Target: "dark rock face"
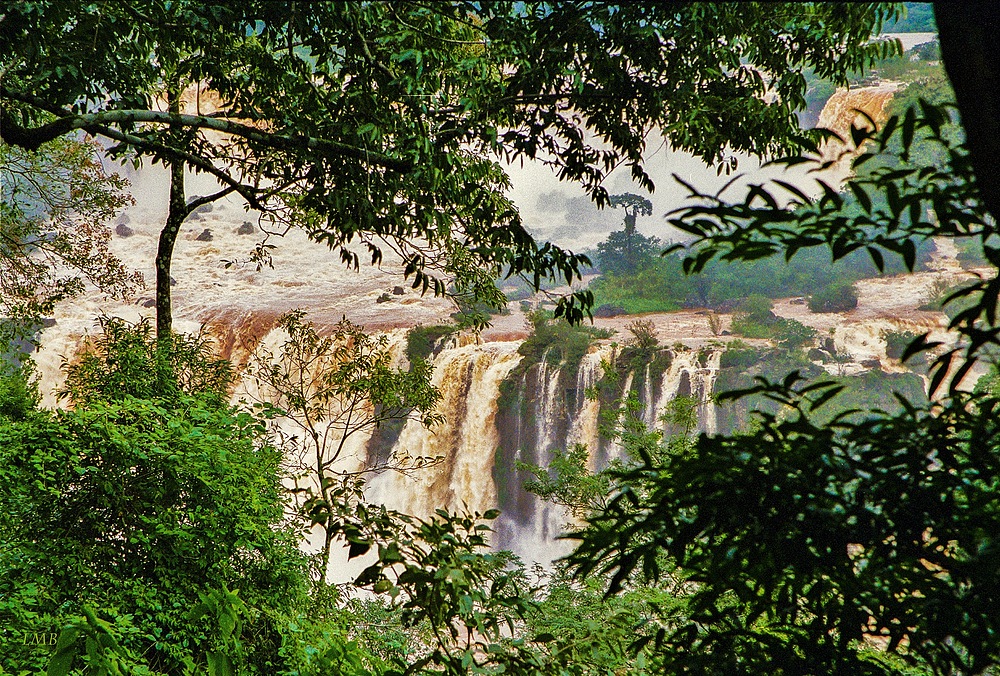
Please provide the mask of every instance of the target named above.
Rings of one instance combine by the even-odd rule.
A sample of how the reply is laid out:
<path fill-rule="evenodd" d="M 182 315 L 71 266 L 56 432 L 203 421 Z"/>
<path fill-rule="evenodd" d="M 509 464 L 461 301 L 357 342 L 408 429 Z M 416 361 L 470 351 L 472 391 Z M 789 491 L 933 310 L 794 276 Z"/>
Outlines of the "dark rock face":
<path fill-rule="evenodd" d="M 389 294 L 383 293 L 376 299 L 376 303 L 382 303 L 389 302 L 393 299 Z"/>
<path fill-rule="evenodd" d="M 394 295 L 399 296 L 404 294 L 404 290 L 403 287 L 399 286 L 395 286 L 392 291 L 393 296 Z"/>
<path fill-rule="evenodd" d="M 606 304 L 595 309 L 592 315 L 596 318 L 610 318 L 626 314 L 625 310 L 622 306 Z"/>
<path fill-rule="evenodd" d="M 824 363 L 833 361 L 833 355 L 827 350 L 819 348 L 813 348 L 808 351 L 807 357 L 812 361 L 820 361 Z"/>
<path fill-rule="evenodd" d="M 124 238 L 128 238 L 134 235 L 134 230 L 123 222 L 118 224 L 115 228 L 115 232 L 119 237 Z"/>
<path fill-rule="evenodd" d="M 150 308 L 155 307 L 156 303 L 154 299 L 148 299 L 144 301 L 143 301 L 141 305 L 145 308 Z"/>
<path fill-rule="evenodd" d="M 250 221 L 244 221 L 237 230 L 237 234 L 242 236 L 255 234 L 256 228 Z"/>
<path fill-rule="evenodd" d="M 213 241 L 213 235 L 211 230 L 206 228 L 203 232 L 196 237 L 196 241 Z"/>

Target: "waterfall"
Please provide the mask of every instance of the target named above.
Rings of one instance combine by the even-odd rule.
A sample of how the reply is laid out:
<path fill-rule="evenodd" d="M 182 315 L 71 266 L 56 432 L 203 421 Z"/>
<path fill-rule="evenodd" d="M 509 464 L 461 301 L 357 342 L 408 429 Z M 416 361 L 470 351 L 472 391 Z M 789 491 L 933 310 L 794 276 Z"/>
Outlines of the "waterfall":
<path fill-rule="evenodd" d="M 576 409 L 567 439 L 568 446 L 582 444 L 591 449 L 591 470 L 596 469 L 596 451 L 600 448 L 599 426 L 600 400 L 596 397 L 590 397 L 586 394 L 595 387 L 604 374 L 601 363 L 613 357 L 614 347 L 603 346 L 598 349 L 585 355 L 581 362 L 578 370 L 576 388 Z"/>
<path fill-rule="evenodd" d="M 832 130 L 847 142 L 852 138 L 850 132 L 852 124 L 860 125 L 864 122 L 857 111 L 862 111 L 880 126 L 887 119 L 886 110 L 899 86 L 895 83 L 884 83 L 877 86 L 848 89 L 840 88 L 830 97 L 820 114 L 817 127 Z M 848 144 L 832 139 L 822 146 L 822 160 L 827 161 L 835 161 L 835 176 L 846 179 L 850 174 L 852 161 L 856 152 L 846 152 L 852 150 Z"/>
<path fill-rule="evenodd" d="M 614 364 L 618 347 L 606 344 L 592 346 L 577 364 L 553 363 L 547 350 L 537 362 L 519 368 L 518 341 L 444 348 L 434 359 L 434 384 L 443 392 L 439 410 L 448 421 L 438 429 L 427 430 L 415 422 L 407 422 L 392 448 L 393 452 L 444 459 L 439 465 L 408 474 L 386 472 L 370 482 L 369 499 L 418 516 L 428 516 L 436 509 L 469 509 L 481 512 L 497 506 L 503 511 L 495 526 L 494 545 L 514 551 L 528 561 L 547 562 L 569 550 L 555 538 L 566 526 L 567 516 L 560 507 L 544 502 L 522 489 L 531 474 L 518 468 L 518 463 L 545 467 L 557 452 L 583 443 L 588 449 L 590 469 L 603 468 L 611 457 L 623 457 L 625 451 L 599 434 L 600 410 L 624 398 L 635 388 L 640 399 L 642 419 L 665 431 L 662 415 L 672 399 L 680 395 L 698 398 L 699 430 L 715 430 L 714 406 L 711 397 L 722 348 L 699 351 L 663 349 L 655 352 L 653 365 L 644 363 L 624 373 L 610 394 L 592 396 L 605 375 L 605 365 Z M 664 365 L 670 361 L 661 376 L 654 364 Z"/>
<path fill-rule="evenodd" d="M 703 430 L 711 436 L 717 433 L 717 410 L 713 398 L 715 384 L 721 365 L 722 350 L 715 350 L 710 355 L 706 367 L 703 371 L 701 385 L 701 396 L 699 414 L 699 418 L 703 423 Z"/>
<path fill-rule="evenodd" d="M 498 505 L 497 490 L 492 478 L 493 460 L 498 443 L 495 420 L 501 382 L 520 361 L 516 342 L 499 342 L 445 349 L 434 361 L 433 384 L 441 391 L 442 397 L 438 410 L 447 418 L 444 424 L 430 430 L 413 420 L 407 421 L 394 447 L 394 451 L 416 457 L 441 457 L 438 466 L 410 473 L 386 472 L 370 482 L 369 496 L 371 500 L 420 517 L 430 516 L 436 509 L 485 511 Z"/>

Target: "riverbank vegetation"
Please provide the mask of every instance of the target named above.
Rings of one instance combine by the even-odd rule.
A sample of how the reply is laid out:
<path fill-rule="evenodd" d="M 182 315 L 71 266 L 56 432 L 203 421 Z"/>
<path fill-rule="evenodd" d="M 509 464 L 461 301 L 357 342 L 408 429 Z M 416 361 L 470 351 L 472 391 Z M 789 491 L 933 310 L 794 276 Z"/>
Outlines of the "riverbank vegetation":
<path fill-rule="evenodd" d="M 802 68 L 839 83 L 892 48 L 868 39 L 900 12 L 869 3 L 455 3 L 89 3 L 11 3 L 0 16 L 0 138 L 30 153 L 80 129 L 111 140 L 113 155 L 170 165 L 171 201 L 158 269 L 157 327 L 104 320 L 101 333 L 64 364 L 66 409 L 41 409 L 29 359 L 4 359 L 0 369 L 0 674 L 184 676 L 390 676 L 690 674 L 982 674 L 1000 667 L 996 475 L 1000 475 L 1000 413 L 994 368 L 975 395 L 962 392 L 959 381 L 1000 345 L 996 316 L 1000 279 L 984 275 L 959 291 L 949 327 L 962 338 L 953 348 L 904 335 L 884 337 L 900 362 L 926 353 L 929 395 L 917 374 L 829 375 L 825 366 L 839 356 L 800 324 L 773 317 L 771 295 L 808 282 L 799 275 L 770 285 L 771 259 L 835 258 L 846 270 L 919 266 L 923 242 L 938 236 L 974 238 L 990 266 L 1000 265 L 995 218 L 1000 196 L 978 154 L 996 142 L 967 101 L 1000 92 L 989 72 L 963 78 L 954 45 L 981 54 L 996 40 L 988 8 L 953 4 L 937 16 L 969 140 L 960 134 L 953 107 L 922 100 L 879 130 L 851 129 L 860 154 L 843 193 L 828 185 L 813 200 L 780 183 L 754 187 L 748 199 L 731 203 L 690 186 L 695 201 L 671 220 L 694 239 L 683 254 L 642 264 L 621 237 L 603 250 L 618 255 L 622 284 L 649 271 L 648 286 L 627 282 L 638 297 L 667 303 L 739 301 L 737 331 L 770 344 L 662 348 L 649 324 L 633 323 L 618 352 L 629 375 L 689 364 L 687 387 L 652 426 L 641 415 L 640 392 L 612 366 L 594 387 L 621 386 L 605 409 L 614 455 L 599 463 L 578 446 L 524 468 L 536 494 L 570 510 L 573 551 L 550 570 L 534 571 L 489 544 L 497 509 L 406 515 L 368 501 L 365 472 L 326 470 L 329 403 L 350 400 L 366 428 L 382 415 L 434 423 L 428 362 L 445 332 L 434 327 L 413 334 L 410 369 L 391 365 L 386 343 L 342 324 L 340 339 L 328 343 L 293 313 L 282 321 L 290 341 L 257 370 L 257 382 L 278 391 L 277 402 L 233 403 L 232 366 L 214 356 L 207 341 L 170 331 L 169 249 L 182 219 L 201 204 L 184 200 L 184 167 L 216 175 L 222 196 L 235 193 L 279 220 L 291 213 L 354 266 L 346 245 L 359 239 L 377 264 L 385 238 L 399 246 L 416 287 L 448 293 L 442 270 L 458 278 L 456 289 L 495 303 L 494 277 L 511 270 L 536 290 L 545 278 L 574 281 L 584 259 L 531 238 L 506 195 L 508 178 L 494 157 L 544 159 L 601 203 L 612 201 L 602 183 L 613 166 L 625 165 L 641 188 L 653 187 L 643 167 L 643 139 L 651 126 L 721 170 L 734 170 L 738 151 L 804 161 L 816 138 L 793 123 L 806 89 Z M 595 332 L 554 319 L 583 319 L 594 298 L 579 290 L 548 314 L 535 314 L 520 356 L 527 367 L 581 375 Z M 689 380 L 718 356 L 718 401 L 747 407 L 744 417 L 715 435 L 697 432 L 698 409 L 709 401 Z M 181 115 L 179 100 L 185 85 L 205 80 L 226 103 L 218 115 Z M 297 488 L 284 460 L 289 443 L 302 444 L 318 461 L 314 490 Z M 333 541 L 358 568 L 347 586 L 326 583 Z M 555 391 L 565 406 L 601 392 Z M 832 282 L 800 291 L 819 300 Z M 277 433 L 280 421 L 297 425 L 295 436 Z M 771 193 L 792 194 L 790 209 Z M 737 263 L 761 266 L 748 277 Z"/>

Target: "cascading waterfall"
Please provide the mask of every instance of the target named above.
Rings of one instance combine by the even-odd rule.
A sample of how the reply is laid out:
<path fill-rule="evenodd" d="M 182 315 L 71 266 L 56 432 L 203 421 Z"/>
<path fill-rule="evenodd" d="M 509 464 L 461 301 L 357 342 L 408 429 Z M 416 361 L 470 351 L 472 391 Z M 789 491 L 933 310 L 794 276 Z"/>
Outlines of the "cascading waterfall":
<path fill-rule="evenodd" d="M 443 393 L 439 410 L 448 422 L 431 431 L 409 420 L 391 449 L 398 454 L 443 458 L 439 465 L 408 474 L 386 472 L 371 481 L 369 499 L 421 517 L 430 516 L 435 509 L 467 509 L 481 512 L 498 506 L 503 512 L 495 524 L 494 545 L 515 551 L 528 561 L 549 562 L 567 549 L 555 540 L 568 519 L 561 508 L 544 502 L 522 489 L 531 474 L 518 468 L 518 463 L 546 466 L 555 452 L 581 444 L 588 446 L 591 469 L 597 469 L 625 452 L 599 434 L 600 410 L 637 388 L 642 419 L 663 431 L 667 426 L 660 420 L 668 403 L 676 396 L 693 396 L 698 400 L 699 428 L 710 432 L 716 426 L 711 395 L 722 349 L 698 352 L 687 350 L 658 350 L 656 356 L 671 363 L 660 374 L 646 364 L 622 374 L 615 395 L 586 396 L 596 390 L 619 348 L 611 345 L 595 345 L 576 365 L 550 363 L 547 351 L 539 361 L 519 372 L 514 369 L 522 359 L 515 341 L 443 349 L 434 359 L 434 383 Z M 375 449 L 378 454 L 388 453 L 388 449 Z"/>
<path fill-rule="evenodd" d="M 828 100 L 819 116 L 817 127 L 832 130 L 845 140 L 851 138 L 851 124 L 863 124 L 857 111 L 862 111 L 880 126 L 887 119 L 886 110 L 899 86 L 897 83 L 888 82 L 877 86 L 847 89 L 839 88 Z M 849 147 L 844 143 L 832 138 L 824 144 L 822 150 L 822 158 L 826 161 L 836 161 L 835 175 L 842 178 L 849 176 L 854 152 L 843 152 Z"/>
<path fill-rule="evenodd" d="M 591 449 L 598 449 L 600 445 L 599 426 L 600 400 L 587 394 L 595 387 L 604 374 L 602 363 L 613 357 L 614 348 L 605 345 L 598 349 L 585 355 L 581 361 L 577 374 L 576 393 L 577 406 L 567 440 L 568 445 L 582 444 Z M 591 469 L 596 469 L 595 454 L 591 453 Z"/>
<path fill-rule="evenodd" d="M 703 421 L 703 431 L 712 436 L 717 433 L 717 410 L 713 402 L 714 387 L 721 365 L 722 350 L 715 350 L 709 356 L 707 365 L 704 371 L 704 376 L 702 380 L 702 394 L 700 402 L 699 420 Z"/>
<path fill-rule="evenodd" d="M 586 397 L 605 376 L 602 363 L 613 363 L 620 349 L 605 343 L 597 344 L 575 365 L 552 363 L 546 358 L 525 371 L 512 373 L 521 360 L 517 342 L 488 342 L 482 345 L 461 345 L 463 338 L 451 340 L 435 358 L 435 382 L 445 395 L 442 410 L 448 421 L 437 430 L 425 430 L 413 422 L 391 433 L 357 434 L 341 468 L 350 472 L 373 453 L 393 451 L 414 456 L 443 456 L 441 465 L 404 476 L 384 474 L 371 481 L 371 498 L 424 517 L 437 508 L 504 509 L 495 540 L 499 546 L 513 546 L 529 559 L 550 560 L 547 548 L 565 518 L 560 509 L 544 505 L 521 489 L 526 475 L 515 470 L 515 461 L 545 466 L 555 451 L 583 443 L 589 450 L 592 470 L 603 466 L 611 449 L 599 433 L 600 411 L 611 402 Z M 203 328 L 214 338 L 218 353 L 242 369 L 260 344 L 277 351 L 283 337 L 273 328 L 281 314 L 298 306 L 323 334 L 344 316 L 374 332 L 399 330 L 391 339 L 401 364 L 404 327 L 445 323 L 453 308 L 445 301 L 394 289 L 399 277 L 391 265 L 347 273 L 329 259 L 329 252 L 306 241 L 304 233 L 292 231 L 274 251 L 274 269 L 226 263 L 243 259 L 255 239 L 241 234 L 247 215 L 236 200 L 221 200 L 193 217 L 179 237 L 173 270 L 178 282 L 174 289 L 175 329 L 192 334 Z M 58 307 L 43 335 L 41 349 L 34 355 L 42 380 L 43 406 L 58 405 L 53 393 L 61 386 L 60 363 L 72 355 L 87 335 L 98 332 L 94 318 L 105 312 L 135 321 L 153 314 L 150 288 L 125 303 L 103 299 L 95 292 Z M 166 176 L 159 168 L 146 168 L 132 177 L 142 200 L 125 214 L 134 235 L 114 237 L 110 246 L 127 264 L 153 278 L 151 266 L 164 211 Z M 659 370 L 644 368 L 621 376 L 627 391 L 642 381 L 641 398 L 647 420 L 656 421 L 669 397 L 663 392 L 679 390 Z M 191 189 L 205 195 L 212 189 L 211 180 L 189 175 Z M 673 357 L 678 364 L 692 358 L 679 353 Z"/>
<path fill-rule="evenodd" d="M 446 423 L 429 430 L 413 420 L 407 422 L 393 448 L 394 452 L 415 457 L 440 457 L 442 462 L 434 467 L 411 473 L 387 472 L 371 481 L 369 496 L 371 500 L 420 517 L 427 517 L 440 508 L 452 510 L 468 509 L 482 512 L 497 505 L 497 490 L 492 478 L 493 459 L 498 443 L 495 421 L 500 384 L 520 360 L 516 342 L 497 342 L 446 349 L 434 360 L 435 368 L 433 383 L 441 391 L 442 397 L 438 410 L 446 416 Z"/>

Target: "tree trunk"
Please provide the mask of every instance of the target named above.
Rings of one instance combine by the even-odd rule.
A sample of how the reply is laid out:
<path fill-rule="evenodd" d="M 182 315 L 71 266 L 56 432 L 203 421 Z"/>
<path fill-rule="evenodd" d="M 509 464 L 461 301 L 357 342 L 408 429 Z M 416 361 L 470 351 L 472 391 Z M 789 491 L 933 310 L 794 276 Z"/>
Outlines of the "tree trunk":
<path fill-rule="evenodd" d="M 1000 181 L 996 180 L 996 164 L 1000 154 L 1000 52 L 996 38 L 1000 32 L 1000 4 L 993 0 L 965 0 L 961 2 L 934 2 L 934 11 L 939 33 L 942 55 L 946 71 L 955 93 L 978 185 L 984 204 L 995 218 L 1000 218 Z"/>
<path fill-rule="evenodd" d="M 165 225 L 161 231 L 155 260 L 156 276 L 156 330 L 158 343 L 164 344 L 169 340 L 172 328 L 171 283 L 171 265 L 173 250 L 180 227 L 187 215 L 184 182 L 184 163 L 173 159 L 169 162 L 170 174 L 170 191 L 168 213 Z"/>
<path fill-rule="evenodd" d="M 624 231 L 627 236 L 635 235 L 636 227 L 637 213 L 634 211 L 629 211 L 627 206 L 625 210 L 624 227 Z"/>
<path fill-rule="evenodd" d="M 184 179 L 185 164 L 182 160 L 172 159 L 167 162 L 170 172 L 169 198 L 167 219 L 160 234 L 155 262 L 156 274 L 156 332 L 158 344 L 162 346 L 169 344 L 172 331 L 171 274 L 171 264 L 174 247 L 181 225 L 189 213 L 186 202 Z M 180 86 L 167 93 L 167 103 L 169 112 L 175 114 L 180 113 Z"/>

